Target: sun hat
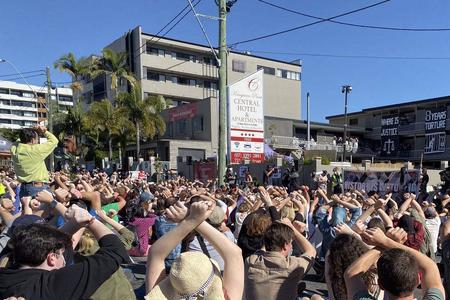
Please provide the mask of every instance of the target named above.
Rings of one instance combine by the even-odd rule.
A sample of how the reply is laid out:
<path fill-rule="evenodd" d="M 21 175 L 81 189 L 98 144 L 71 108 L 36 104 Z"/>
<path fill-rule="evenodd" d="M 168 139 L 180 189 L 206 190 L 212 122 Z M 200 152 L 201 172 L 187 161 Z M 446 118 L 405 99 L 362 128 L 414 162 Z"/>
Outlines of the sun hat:
<path fill-rule="evenodd" d="M 198 299 L 207 300 L 224 300 L 224 295 L 221 276 L 217 262 L 209 258 L 201 252 L 192 251 L 183 253 L 173 262 L 169 276 L 157 284 L 145 297 L 146 300 L 194 300 Z"/>
<path fill-rule="evenodd" d="M 213 210 L 211 214 L 208 218 L 207 221 L 212 225 L 219 225 L 224 221 L 225 217 L 225 213 L 222 208 L 217 205 L 216 205 Z"/>

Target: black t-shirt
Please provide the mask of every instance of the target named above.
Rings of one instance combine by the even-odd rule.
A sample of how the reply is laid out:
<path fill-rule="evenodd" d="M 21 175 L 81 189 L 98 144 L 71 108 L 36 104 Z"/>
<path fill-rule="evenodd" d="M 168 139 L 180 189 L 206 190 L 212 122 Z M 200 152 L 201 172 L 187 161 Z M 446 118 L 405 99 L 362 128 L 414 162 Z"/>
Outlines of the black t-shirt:
<path fill-rule="evenodd" d="M 19 297 L 23 297 L 28 300 L 53 300 L 87 299 L 119 268 L 120 264 L 129 262 L 129 257 L 121 241 L 113 234 L 105 236 L 99 240 L 100 249 L 94 255 L 86 257 L 84 261 L 56 270 L 49 271 L 35 268 L 27 269 L 0 269 L 0 299 L 4 299 L 12 296 Z"/>

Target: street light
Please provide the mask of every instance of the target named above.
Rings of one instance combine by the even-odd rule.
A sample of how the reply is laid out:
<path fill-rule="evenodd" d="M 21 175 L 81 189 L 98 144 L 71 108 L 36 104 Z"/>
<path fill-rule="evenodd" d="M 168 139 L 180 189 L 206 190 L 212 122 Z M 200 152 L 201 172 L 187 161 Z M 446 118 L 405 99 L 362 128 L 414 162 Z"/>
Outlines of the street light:
<path fill-rule="evenodd" d="M 1 58 L 0 59 L 0 63 L 7 63 L 17 72 L 27 85 L 33 93 L 35 96 L 37 100 L 38 96 L 37 94 L 28 82 L 23 75 L 17 68 L 13 63 L 8 60 Z"/>
<path fill-rule="evenodd" d="M 345 100 L 344 123 L 343 143 L 343 155 L 342 162 L 346 161 L 346 152 L 347 134 L 347 125 L 348 127 L 347 120 L 347 112 L 348 100 L 347 102 L 348 95 L 352 90 L 352 86 L 350 85 L 343 85 L 341 90 L 345 95 Z"/>

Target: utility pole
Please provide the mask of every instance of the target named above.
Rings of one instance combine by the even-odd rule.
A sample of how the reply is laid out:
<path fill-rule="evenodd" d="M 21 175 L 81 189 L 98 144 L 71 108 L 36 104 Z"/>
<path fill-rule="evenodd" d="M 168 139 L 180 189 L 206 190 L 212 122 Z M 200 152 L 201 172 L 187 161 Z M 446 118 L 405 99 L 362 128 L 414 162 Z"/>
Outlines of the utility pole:
<path fill-rule="evenodd" d="M 349 94 L 352 90 L 352 86 L 348 85 L 344 85 L 343 87 L 342 85 L 342 93 L 346 94 L 345 95 L 345 99 L 344 118 L 344 123 L 343 142 L 343 153 L 342 162 L 345 162 L 346 160 L 346 155 L 347 137 L 347 129 L 348 125 L 347 120 L 347 111 L 348 103 L 347 98 L 348 100 L 348 92 Z"/>
<path fill-rule="evenodd" d="M 219 149 L 218 176 L 220 186 L 224 183 L 224 178 L 226 169 L 227 149 L 227 98 L 226 93 L 227 61 L 226 31 L 227 1 L 227 0 L 219 0 L 219 58 L 220 62 L 219 69 Z"/>
<path fill-rule="evenodd" d="M 53 133 L 53 129 L 52 110 L 52 102 L 51 93 L 52 87 L 50 73 L 50 68 L 46 67 L 47 87 L 47 100 L 48 110 L 47 114 L 48 124 L 48 130 L 52 133 Z M 53 150 L 49 157 L 49 163 L 50 171 L 54 172 L 54 157 Z"/>
<path fill-rule="evenodd" d="M 310 141 L 311 137 L 310 134 L 310 94 L 311 93 L 307 92 L 307 150 L 310 150 Z"/>

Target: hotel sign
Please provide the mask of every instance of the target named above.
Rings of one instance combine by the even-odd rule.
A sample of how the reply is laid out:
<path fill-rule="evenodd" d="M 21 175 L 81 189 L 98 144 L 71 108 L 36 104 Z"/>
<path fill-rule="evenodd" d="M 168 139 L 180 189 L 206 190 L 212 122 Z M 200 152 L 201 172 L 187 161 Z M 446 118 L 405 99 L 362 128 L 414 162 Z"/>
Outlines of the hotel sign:
<path fill-rule="evenodd" d="M 228 118 L 229 148 L 230 162 L 234 165 L 246 160 L 253 162 L 259 163 L 264 161 L 264 129 L 263 84 L 263 69 L 256 72 L 233 84 L 228 87 Z"/>

